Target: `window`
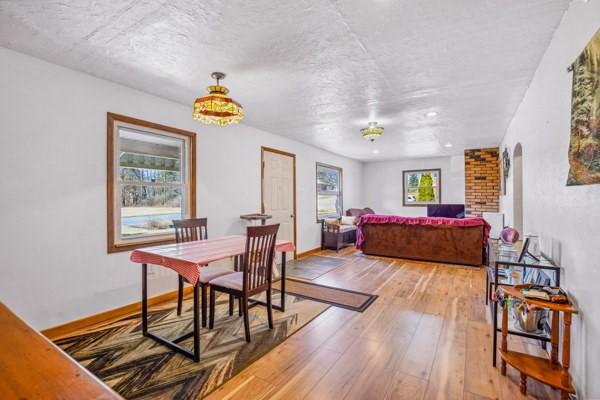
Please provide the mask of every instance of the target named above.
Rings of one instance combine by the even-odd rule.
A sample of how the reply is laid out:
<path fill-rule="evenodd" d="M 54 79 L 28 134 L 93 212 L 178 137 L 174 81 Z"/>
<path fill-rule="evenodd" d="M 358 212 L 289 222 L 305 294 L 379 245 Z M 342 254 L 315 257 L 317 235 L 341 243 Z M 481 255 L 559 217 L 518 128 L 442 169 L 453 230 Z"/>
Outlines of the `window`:
<path fill-rule="evenodd" d="M 441 201 L 441 169 L 428 169 L 426 170 L 417 170 L 403 171 L 403 206 L 420 206 L 430 204 L 439 204 Z"/>
<path fill-rule="evenodd" d="M 320 163 L 316 163 L 316 170 L 317 216 L 317 222 L 328 217 L 338 217 L 342 215 L 342 170 L 341 168 Z"/>
<path fill-rule="evenodd" d="M 108 145 L 107 185 L 108 199 L 108 252 L 115 252 L 129 250 L 146 245 L 153 245 L 175 241 L 172 220 L 195 217 L 195 137 L 194 133 L 114 114 L 108 113 L 107 127 Z"/>

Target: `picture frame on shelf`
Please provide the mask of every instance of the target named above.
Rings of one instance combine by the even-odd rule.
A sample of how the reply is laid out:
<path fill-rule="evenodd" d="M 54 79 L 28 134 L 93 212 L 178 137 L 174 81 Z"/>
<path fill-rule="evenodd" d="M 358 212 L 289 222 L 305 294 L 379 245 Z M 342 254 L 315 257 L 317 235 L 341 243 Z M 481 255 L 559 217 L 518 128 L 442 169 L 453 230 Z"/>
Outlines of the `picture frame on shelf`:
<path fill-rule="evenodd" d="M 528 249 L 530 244 L 530 239 L 526 238 L 523 244 L 521 252 L 519 256 L 518 262 L 522 262 L 525 256 L 529 256 L 530 257 L 536 261 L 540 261 L 538 257 L 534 256 Z"/>

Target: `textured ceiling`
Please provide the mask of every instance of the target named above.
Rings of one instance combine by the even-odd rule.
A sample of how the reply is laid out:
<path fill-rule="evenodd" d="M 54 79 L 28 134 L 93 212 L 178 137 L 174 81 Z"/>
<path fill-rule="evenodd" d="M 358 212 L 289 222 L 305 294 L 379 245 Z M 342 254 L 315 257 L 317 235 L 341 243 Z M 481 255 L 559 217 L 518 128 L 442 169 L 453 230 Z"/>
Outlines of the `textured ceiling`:
<path fill-rule="evenodd" d="M 464 148 L 498 145 L 570 0 L 293 0 L 216 1 L 164 0 L 0 0 L 0 45 L 179 102 L 191 107 L 195 98 L 206 93 L 204 88 L 211 83 L 210 73 L 217 70 L 229 74 L 224 82 L 233 98 L 245 105 L 247 125 L 303 141 L 345 156 L 363 160 L 437 156 L 462 153 Z M 373 144 L 363 139 L 358 131 L 373 119 L 386 128 L 382 137 Z M 434 110 L 438 116 L 425 116 Z M 451 141 L 453 148 L 442 146 Z"/>

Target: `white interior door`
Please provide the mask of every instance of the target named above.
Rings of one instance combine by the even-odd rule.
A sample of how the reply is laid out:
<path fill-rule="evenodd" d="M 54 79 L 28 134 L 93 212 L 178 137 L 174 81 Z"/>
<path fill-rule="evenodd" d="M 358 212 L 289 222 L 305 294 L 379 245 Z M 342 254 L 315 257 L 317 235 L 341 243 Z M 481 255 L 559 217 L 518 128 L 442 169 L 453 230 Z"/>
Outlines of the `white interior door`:
<path fill-rule="evenodd" d="M 295 241 L 294 232 L 295 213 L 294 188 L 294 157 L 290 155 L 274 152 L 263 148 L 262 199 L 265 213 L 272 215 L 272 219 L 267 221 L 268 224 L 279 223 L 278 239 Z"/>

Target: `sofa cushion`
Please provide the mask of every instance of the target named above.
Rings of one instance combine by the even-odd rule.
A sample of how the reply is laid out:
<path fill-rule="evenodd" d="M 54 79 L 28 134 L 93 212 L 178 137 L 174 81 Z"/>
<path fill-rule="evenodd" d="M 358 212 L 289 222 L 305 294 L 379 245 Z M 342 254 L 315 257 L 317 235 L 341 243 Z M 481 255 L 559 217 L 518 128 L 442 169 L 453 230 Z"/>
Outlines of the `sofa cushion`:
<path fill-rule="evenodd" d="M 243 272 L 237 272 L 218 277 L 210 281 L 211 285 L 223 287 L 241 291 L 243 283 Z"/>
<path fill-rule="evenodd" d="M 355 208 L 351 208 L 346 211 L 346 215 L 348 216 L 359 217 L 364 214 L 364 210 Z"/>
<path fill-rule="evenodd" d="M 218 277 L 233 273 L 234 271 L 230 266 L 216 265 L 211 265 L 204 267 L 202 267 L 200 271 L 200 275 L 199 279 L 201 283 L 206 283 Z"/>
<path fill-rule="evenodd" d="M 346 215 L 348 216 L 359 217 L 366 214 L 375 214 L 375 212 L 370 208 L 367 207 L 362 209 L 355 208 L 351 208 L 346 211 Z"/>
<path fill-rule="evenodd" d="M 351 216 L 342 216 L 340 221 L 341 225 L 355 225 L 357 220 L 357 217 Z"/>

